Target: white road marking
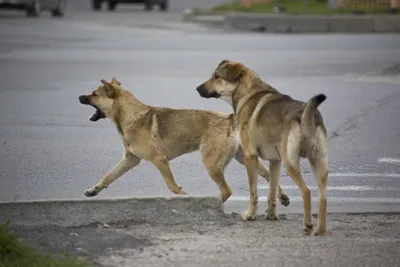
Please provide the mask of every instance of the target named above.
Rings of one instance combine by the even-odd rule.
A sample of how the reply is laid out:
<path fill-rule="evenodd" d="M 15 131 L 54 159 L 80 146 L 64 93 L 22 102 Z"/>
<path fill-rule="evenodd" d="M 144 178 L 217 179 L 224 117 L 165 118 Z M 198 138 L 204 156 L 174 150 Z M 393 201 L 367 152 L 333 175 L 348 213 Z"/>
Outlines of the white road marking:
<path fill-rule="evenodd" d="M 327 199 L 329 203 L 336 202 L 340 202 L 367 203 L 400 203 L 400 198 L 363 198 L 341 197 L 327 197 Z M 249 197 L 247 196 L 232 196 L 227 200 L 230 201 L 249 201 Z M 290 201 L 293 202 L 301 202 L 304 200 L 300 197 L 290 197 Z M 264 196 L 263 197 L 259 197 L 259 202 L 266 202 L 268 197 Z M 318 197 L 315 197 L 310 200 L 313 202 L 318 203 L 319 199 Z"/>
<path fill-rule="evenodd" d="M 400 163 L 400 158 L 379 158 L 377 162 L 380 163 Z"/>
<path fill-rule="evenodd" d="M 400 188 L 390 187 L 382 187 L 378 186 L 374 187 L 368 186 L 363 186 L 350 185 L 346 186 L 328 186 L 326 190 L 329 191 L 400 191 Z M 282 190 L 299 190 L 298 186 L 292 185 L 281 185 Z M 257 189 L 268 189 L 268 185 L 261 185 L 257 187 L 259 188 Z M 311 190 L 318 190 L 318 186 L 309 186 L 307 187 Z"/>
<path fill-rule="evenodd" d="M 400 177 L 400 173 L 328 173 L 328 178 L 329 176 L 334 177 Z"/>
<path fill-rule="evenodd" d="M 368 177 L 372 178 L 377 177 L 391 177 L 400 178 L 400 173 L 351 173 L 353 172 L 345 173 L 335 173 L 331 172 L 329 173 L 328 174 L 328 180 L 330 176 L 331 177 Z M 282 176 L 286 176 L 287 178 L 288 174 L 286 173 Z M 311 173 L 307 173 L 307 175 L 312 175 Z M 263 179 L 260 178 L 261 182 Z"/>

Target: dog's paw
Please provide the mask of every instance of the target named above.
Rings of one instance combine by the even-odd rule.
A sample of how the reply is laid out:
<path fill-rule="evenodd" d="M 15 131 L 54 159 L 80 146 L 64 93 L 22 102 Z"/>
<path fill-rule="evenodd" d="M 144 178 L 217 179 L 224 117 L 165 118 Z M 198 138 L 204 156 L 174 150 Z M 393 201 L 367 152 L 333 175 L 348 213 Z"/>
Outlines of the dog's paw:
<path fill-rule="evenodd" d="M 189 194 L 185 191 L 184 191 L 182 187 L 179 187 L 179 193 L 178 194 L 187 195 Z"/>
<path fill-rule="evenodd" d="M 290 200 L 288 196 L 286 195 L 282 195 L 280 199 L 279 200 L 281 204 L 282 205 L 286 207 L 290 205 Z"/>
<path fill-rule="evenodd" d="M 248 209 L 244 212 L 243 212 L 241 216 L 244 221 L 252 221 L 256 219 L 256 212 Z"/>
<path fill-rule="evenodd" d="M 325 235 L 325 229 L 319 228 L 317 225 L 317 228 L 310 234 L 313 236 L 321 236 Z"/>
<path fill-rule="evenodd" d="M 99 191 L 96 187 L 89 189 L 84 192 L 84 195 L 87 197 L 92 197 L 98 195 Z"/>
<path fill-rule="evenodd" d="M 229 199 L 232 194 L 230 191 L 225 192 L 221 193 L 221 199 L 224 204 L 228 199 Z"/>
<path fill-rule="evenodd" d="M 268 212 L 268 210 L 266 210 L 266 213 L 264 217 L 266 220 L 279 220 L 279 216 L 274 212 L 275 213 Z"/>
<path fill-rule="evenodd" d="M 187 195 L 187 194 L 183 189 L 182 187 L 177 187 L 170 190 L 175 194 L 180 195 Z"/>
<path fill-rule="evenodd" d="M 313 223 L 311 222 L 307 223 L 304 223 L 303 226 L 303 230 L 305 234 L 310 234 L 313 228 Z"/>

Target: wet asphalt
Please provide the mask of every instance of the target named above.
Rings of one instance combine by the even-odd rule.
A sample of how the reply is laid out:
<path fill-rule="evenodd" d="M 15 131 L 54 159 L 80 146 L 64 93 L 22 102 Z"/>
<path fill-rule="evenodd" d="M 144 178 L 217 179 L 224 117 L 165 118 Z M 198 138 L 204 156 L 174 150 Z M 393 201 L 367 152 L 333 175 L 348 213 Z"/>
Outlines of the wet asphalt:
<path fill-rule="evenodd" d="M 171 12 L 165 13 L 155 11 L 148 13 L 136 8 L 121 7 L 115 12 L 93 13 L 88 9 L 71 6 L 63 19 L 51 19 L 46 12 L 40 18 L 28 19 L 22 14 L 10 12 L 0 13 L 0 201 L 67 198 L 83 198 L 83 192 L 94 184 L 119 161 L 123 151 L 117 131 L 108 119 L 95 122 L 88 121 L 94 110 L 79 104 L 78 96 L 90 92 L 100 84 L 100 80 L 115 77 L 142 101 L 151 105 L 178 108 L 192 108 L 231 112 L 230 107 L 222 101 L 202 99 L 195 90 L 196 86 L 207 79 L 218 63 L 225 58 L 240 61 L 252 68 L 265 80 L 283 92 L 305 102 L 316 93 L 326 93 L 327 99 L 320 108 L 330 136 L 329 151 L 328 211 L 400 211 L 400 163 L 380 163 L 378 158 L 400 158 L 400 127 L 397 119 L 400 114 L 400 77 L 395 75 L 381 75 L 384 70 L 400 62 L 400 36 L 387 34 L 373 35 L 284 35 L 228 32 L 181 23 L 178 12 L 186 7 L 178 4 Z M 97 197 L 157 195 L 171 195 L 158 172 L 150 163 L 142 161 L 140 165 L 123 176 Z M 190 194 L 203 195 L 219 195 L 218 189 L 202 167 L 199 153 L 195 152 L 181 157 L 171 162 L 172 170 L 178 183 Z M 226 177 L 233 190 L 233 195 L 226 205 L 227 210 L 239 212 L 247 206 L 248 186 L 245 168 L 233 160 L 226 170 Z M 278 207 L 279 212 L 302 212 L 301 193 L 282 169 L 281 185 L 293 202 L 288 208 Z M 316 185 L 304 160 L 304 177 L 312 192 L 313 200 L 317 200 Z M 263 201 L 267 191 L 265 182 L 260 179 L 259 195 Z"/>

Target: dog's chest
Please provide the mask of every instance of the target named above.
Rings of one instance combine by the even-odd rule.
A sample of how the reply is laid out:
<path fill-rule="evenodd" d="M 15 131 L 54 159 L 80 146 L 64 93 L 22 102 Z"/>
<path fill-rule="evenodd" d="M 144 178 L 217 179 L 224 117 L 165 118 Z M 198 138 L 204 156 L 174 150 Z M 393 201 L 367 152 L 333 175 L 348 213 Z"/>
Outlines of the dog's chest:
<path fill-rule="evenodd" d="M 142 159 L 149 160 L 147 159 L 151 158 L 152 151 L 148 149 L 149 148 L 143 145 L 134 144 L 136 145 L 130 144 L 127 150 L 133 154 L 134 155 Z"/>
<path fill-rule="evenodd" d="M 123 137 L 122 136 L 122 141 L 125 148 L 128 151 L 134 155 L 142 159 L 144 159 L 148 158 L 149 150 L 146 144 L 145 146 L 145 143 L 135 142 L 134 141 L 136 140 L 130 140 L 130 142 L 128 142 L 128 140 Z"/>

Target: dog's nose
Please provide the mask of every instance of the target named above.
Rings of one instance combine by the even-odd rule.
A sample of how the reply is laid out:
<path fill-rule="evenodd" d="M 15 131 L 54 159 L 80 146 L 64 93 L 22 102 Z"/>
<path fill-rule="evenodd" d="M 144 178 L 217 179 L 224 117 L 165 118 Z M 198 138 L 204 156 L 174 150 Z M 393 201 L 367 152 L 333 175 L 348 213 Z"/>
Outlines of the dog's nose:
<path fill-rule="evenodd" d="M 203 90 L 203 86 L 201 85 L 197 87 L 196 89 L 200 94 Z"/>
<path fill-rule="evenodd" d="M 208 95 L 207 89 L 206 91 L 203 85 L 201 85 L 196 88 L 196 89 L 201 97 L 206 97 L 207 99 Z"/>
<path fill-rule="evenodd" d="M 84 95 L 80 95 L 82 96 L 79 96 L 79 100 L 81 104 L 89 104 L 89 100 L 87 96 Z"/>

